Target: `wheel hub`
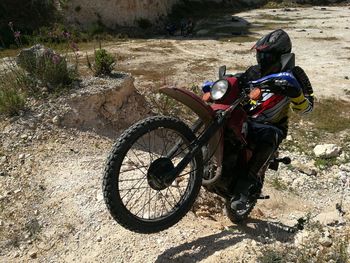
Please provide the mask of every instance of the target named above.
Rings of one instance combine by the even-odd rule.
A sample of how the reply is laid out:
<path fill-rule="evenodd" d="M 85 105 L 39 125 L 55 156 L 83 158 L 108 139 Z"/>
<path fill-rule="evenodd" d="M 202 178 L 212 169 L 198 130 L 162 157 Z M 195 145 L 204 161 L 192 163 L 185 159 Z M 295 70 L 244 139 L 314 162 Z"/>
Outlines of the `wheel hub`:
<path fill-rule="evenodd" d="M 154 161 L 150 166 L 148 170 L 147 177 L 148 184 L 155 190 L 162 190 L 168 187 L 175 180 L 176 176 L 173 176 L 170 178 L 166 175 L 174 169 L 174 166 L 171 160 L 168 158 L 161 157 Z"/>

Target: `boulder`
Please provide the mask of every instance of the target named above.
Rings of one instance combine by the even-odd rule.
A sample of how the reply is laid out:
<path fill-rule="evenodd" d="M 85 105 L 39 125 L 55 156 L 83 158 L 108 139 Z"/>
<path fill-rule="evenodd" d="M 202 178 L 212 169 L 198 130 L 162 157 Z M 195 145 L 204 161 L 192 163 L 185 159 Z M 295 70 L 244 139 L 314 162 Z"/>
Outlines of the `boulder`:
<path fill-rule="evenodd" d="M 92 130 L 102 135 L 113 137 L 122 130 L 130 126 L 136 122 L 146 117 L 151 115 L 151 111 L 147 105 L 144 97 L 138 93 L 134 85 L 134 79 L 128 75 L 124 75 L 117 78 L 101 78 L 95 77 L 83 80 L 81 89 L 70 95 L 65 102 L 67 111 L 61 114 L 60 125 L 71 128 L 77 128 L 81 130 Z"/>
<path fill-rule="evenodd" d="M 314 220 L 319 222 L 323 225 L 335 225 L 339 224 L 343 220 L 341 216 L 340 216 L 338 211 L 335 210 L 335 211 L 324 212 L 317 215 Z"/>
<path fill-rule="evenodd" d="M 42 64 L 43 64 L 45 59 L 48 58 L 52 58 L 54 62 L 55 61 L 61 61 L 65 59 L 51 49 L 44 46 L 40 44 L 38 44 L 28 48 L 22 49 L 16 58 L 16 62 L 18 66 L 19 66 L 28 72 L 31 73 L 35 72 L 40 66 Z"/>
<path fill-rule="evenodd" d="M 341 148 L 338 146 L 334 144 L 325 144 L 321 145 L 317 145 L 313 150 L 316 157 L 327 158 L 338 157 L 341 152 Z"/>
<path fill-rule="evenodd" d="M 58 86 L 71 84 L 72 81 L 70 73 L 74 73 L 74 68 L 68 67 L 66 59 L 51 49 L 47 48 L 42 45 L 36 45 L 30 48 L 24 49 L 19 53 L 16 59 L 17 65 L 29 73 L 31 77 L 35 80 L 40 87 L 44 87 L 48 91 L 52 91 Z"/>

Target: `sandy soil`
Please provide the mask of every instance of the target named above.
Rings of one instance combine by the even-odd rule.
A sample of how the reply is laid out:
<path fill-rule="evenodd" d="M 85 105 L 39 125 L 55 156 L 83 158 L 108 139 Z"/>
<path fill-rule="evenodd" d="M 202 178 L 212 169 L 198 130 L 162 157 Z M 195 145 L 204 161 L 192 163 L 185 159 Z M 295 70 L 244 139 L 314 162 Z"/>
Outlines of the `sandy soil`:
<path fill-rule="evenodd" d="M 293 51 L 296 55 L 296 64 L 301 66 L 308 74 L 315 91 L 315 95 L 320 97 L 327 96 L 343 97 L 346 90 L 350 90 L 350 52 L 350 29 L 349 25 L 350 19 L 349 7 L 320 7 L 289 9 L 278 9 L 274 10 L 268 9 L 256 10 L 235 14 L 237 22 L 231 22 L 231 15 L 226 15 L 219 19 L 208 19 L 197 24 L 197 34 L 195 38 L 191 37 L 186 38 L 182 37 L 130 41 L 115 45 L 108 45 L 108 48 L 120 57 L 119 67 L 124 70 L 133 72 L 137 79 L 139 88 L 157 86 L 165 82 L 171 84 L 188 86 L 201 84 L 205 80 L 211 79 L 215 80 L 217 75 L 217 68 L 221 65 L 225 64 L 230 72 L 239 72 L 256 63 L 254 51 L 249 51 L 256 41 L 265 34 L 279 28 L 283 29 L 290 35 L 293 45 Z M 247 34 L 236 36 L 241 32 L 247 32 Z"/>

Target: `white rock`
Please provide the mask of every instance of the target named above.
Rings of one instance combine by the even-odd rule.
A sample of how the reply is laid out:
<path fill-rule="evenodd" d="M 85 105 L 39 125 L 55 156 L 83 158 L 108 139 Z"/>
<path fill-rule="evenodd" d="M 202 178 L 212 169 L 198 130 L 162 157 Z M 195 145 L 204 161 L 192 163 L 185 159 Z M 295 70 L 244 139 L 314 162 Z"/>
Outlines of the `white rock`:
<path fill-rule="evenodd" d="M 7 160 L 7 157 L 5 156 L 1 156 L 0 159 L 0 164 L 4 164 Z"/>
<path fill-rule="evenodd" d="M 286 140 L 288 141 L 292 141 L 293 139 L 293 137 L 291 135 L 287 135 Z"/>
<path fill-rule="evenodd" d="M 322 145 L 317 145 L 313 150 L 316 157 L 320 157 L 327 158 L 336 157 L 340 154 L 341 150 L 342 149 L 338 146 L 334 144 L 326 144 Z"/>
<path fill-rule="evenodd" d="M 60 117 L 59 116 L 55 116 L 52 120 L 52 123 L 56 125 L 59 125 L 60 123 Z"/>
<path fill-rule="evenodd" d="M 103 200 L 104 199 L 103 194 L 102 192 L 98 191 L 96 197 L 97 201 L 99 202 Z"/>
<path fill-rule="evenodd" d="M 22 154 L 19 155 L 19 159 L 21 160 L 25 159 L 25 157 L 26 155 L 22 153 Z"/>
<path fill-rule="evenodd" d="M 98 237 L 96 241 L 99 242 L 103 241 L 102 240 L 102 237 Z"/>
<path fill-rule="evenodd" d="M 331 239 L 328 237 L 322 237 L 324 238 L 320 238 L 319 241 L 320 244 L 325 247 L 331 247 L 333 243 Z"/>
<path fill-rule="evenodd" d="M 315 221 L 319 221 L 322 225 L 330 225 L 339 223 L 342 219 L 340 216 L 338 211 L 332 211 L 330 212 L 326 212 L 318 214 L 315 218 Z"/>
<path fill-rule="evenodd" d="M 16 194 L 22 191 L 20 190 L 22 189 L 16 189 L 15 191 L 14 189 L 14 194 Z"/>

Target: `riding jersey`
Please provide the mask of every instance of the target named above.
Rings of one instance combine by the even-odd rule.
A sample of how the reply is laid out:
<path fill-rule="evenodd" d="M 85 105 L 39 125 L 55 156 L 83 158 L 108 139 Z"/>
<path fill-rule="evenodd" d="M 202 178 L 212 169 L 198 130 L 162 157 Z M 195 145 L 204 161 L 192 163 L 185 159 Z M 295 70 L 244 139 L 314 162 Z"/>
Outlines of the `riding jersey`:
<path fill-rule="evenodd" d="M 282 130 L 285 136 L 287 134 L 288 126 L 288 120 L 290 109 L 300 114 L 305 114 L 311 112 L 313 108 L 313 97 L 311 84 L 303 70 L 299 67 L 296 67 L 290 71 L 273 74 L 257 79 L 250 81 L 254 86 L 258 86 L 261 83 L 265 83 L 268 81 L 272 80 L 276 83 L 281 83 L 274 86 L 272 90 L 276 90 L 276 93 L 267 92 L 262 94 L 262 98 L 257 101 L 250 101 L 250 103 L 247 107 L 247 111 L 252 120 L 259 123 L 271 124 Z"/>

